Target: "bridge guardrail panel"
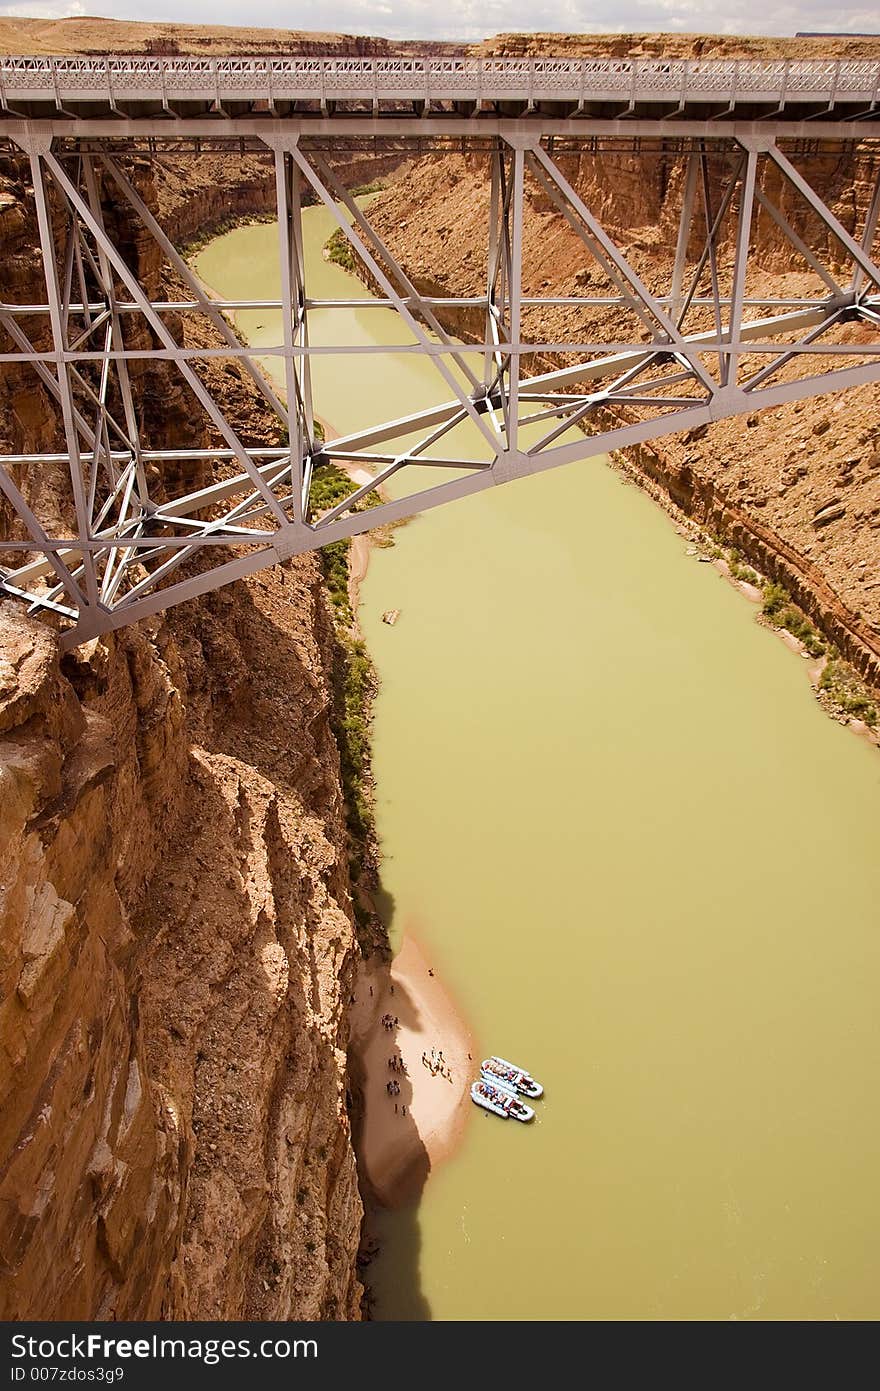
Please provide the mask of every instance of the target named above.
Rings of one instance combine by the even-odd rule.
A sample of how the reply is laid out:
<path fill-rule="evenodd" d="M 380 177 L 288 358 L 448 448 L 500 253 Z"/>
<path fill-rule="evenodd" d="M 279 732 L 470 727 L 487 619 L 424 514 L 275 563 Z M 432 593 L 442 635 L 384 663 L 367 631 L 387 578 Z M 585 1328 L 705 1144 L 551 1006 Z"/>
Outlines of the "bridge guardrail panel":
<path fill-rule="evenodd" d="M 422 57 L 373 58 L 263 57 L 231 56 L 216 58 L 192 56 L 168 58 L 114 55 L 58 57 L 15 55 L 0 59 L 0 73 L 8 96 L 73 101 L 104 93 L 117 100 L 164 91 L 180 99 L 224 93 L 264 96 L 270 91 L 291 98 L 329 92 L 361 98 L 407 99 L 426 95 L 439 101 L 481 96 L 488 100 L 525 95 L 534 100 L 583 97 L 596 100 L 625 96 L 628 100 L 674 98 L 730 100 L 732 94 L 773 102 L 784 92 L 786 100 L 874 100 L 880 83 L 880 62 L 868 59 L 745 60 L 613 59 Z"/>

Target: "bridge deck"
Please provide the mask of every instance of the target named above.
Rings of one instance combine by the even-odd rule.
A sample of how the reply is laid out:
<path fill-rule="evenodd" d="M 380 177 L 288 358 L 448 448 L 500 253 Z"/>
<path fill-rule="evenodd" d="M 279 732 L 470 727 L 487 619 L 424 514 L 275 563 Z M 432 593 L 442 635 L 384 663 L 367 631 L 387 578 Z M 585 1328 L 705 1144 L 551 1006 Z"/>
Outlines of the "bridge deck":
<path fill-rule="evenodd" d="M 157 114 L 182 118 L 213 112 L 221 116 L 261 115 L 388 115 L 419 110 L 438 118 L 486 114 L 521 115 L 537 111 L 561 117 L 580 115 L 602 119 L 719 119 L 772 121 L 775 126 L 824 119 L 853 123 L 876 116 L 880 99 L 880 60 L 703 61 L 699 60 L 422 57 L 372 59 L 279 57 L 169 58 L 109 55 L 93 57 L 9 57 L 0 59 L 0 112 L 8 117 L 101 119 L 138 118 Z"/>

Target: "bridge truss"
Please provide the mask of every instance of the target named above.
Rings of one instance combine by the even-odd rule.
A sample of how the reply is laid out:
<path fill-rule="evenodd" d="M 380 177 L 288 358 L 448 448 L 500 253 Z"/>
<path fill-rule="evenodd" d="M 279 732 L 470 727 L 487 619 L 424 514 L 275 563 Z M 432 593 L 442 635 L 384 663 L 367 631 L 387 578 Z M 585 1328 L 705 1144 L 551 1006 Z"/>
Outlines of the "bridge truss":
<path fill-rule="evenodd" d="M 117 103 L 97 118 L 62 110 L 49 117 L 12 111 L 0 123 L 9 159 L 28 170 L 45 275 L 45 301 L 25 305 L 0 294 L 1 362 L 32 373 L 57 406 L 64 450 L 0 455 L 0 484 L 12 522 L 0 544 L 0 591 L 57 617 L 69 647 L 277 562 L 509 480 L 741 414 L 880 379 L 880 276 L 876 255 L 880 200 L 873 106 L 854 124 L 813 120 L 808 136 L 778 119 L 732 122 L 635 115 L 625 121 L 525 110 L 382 115 L 374 109 L 311 115 L 121 116 Z M 279 229 L 278 298 L 251 303 L 211 298 L 138 191 L 132 160 L 209 149 L 260 151 L 273 166 Z M 424 295 L 338 174 L 347 145 L 393 141 L 400 152 L 455 149 L 478 159 L 485 173 L 484 289 L 469 298 Z M 679 212 L 651 287 L 565 171 L 585 148 L 596 159 L 623 148 L 647 161 L 662 154 L 675 165 Z M 313 380 L 320 357 L 336 360 L 341 391 L 363 354 L 387 353 L 390 374 L 412 353 L 430 362 L 437 378 L 436 401 L 412 408 L 403 389 L 399 415 L 323 438 L 318 414 L 333 416 L 332 400 L 317 399 Z M 536 296 L 523 290 L 523 248 L 531 220 L 549 209 L 564 219 L 583 252 L 582 294 Z M 331 300 L 311 294 L 304 249 L 303 202 L 322 203 L 368 279 L 371 297 Z M 150 443 L 133 377 L 158 362 L 185 385 L 205 443 Z M 830 150 L 844 160 L 866 159 L 876 178 L 859 226 L 846 228 L 810 182 L 811 154 Z M 277 443 L 253 445 L 212 388 L 205 363 L 237 362 L 278 420 Z M 783 298 L 752 272 L 759 217 L 785 245 L 810 290 Z M 401 332 L 395 344 L 334 342 L 326 327 L 335 310 L 395 309 Z M 185 285 L 185 299 L 152 298 L 134 267 L 130 246 L 134 228 Z M 330 460 L 359 480 L 354 493 L 329 508 L 316 507 L 313 482 Z M 252 307 L 279 316 L 278 342 L 250 347 L 236 330 L 234 315 Z M 69 476 L 69 506 L 53 519 L 39 505 L 42 478 Z M 181 318 L 199 317 L 211 328 L 210 346 L 198 346 L 178 331 Z M 584 325 L 581 337 L 555 339 L 541 330 L 559 316 Z M 125 209 L 126 246 L 119 241 L 119 208 Z M 190 491 L 170 480 L 200 479 Z"/>

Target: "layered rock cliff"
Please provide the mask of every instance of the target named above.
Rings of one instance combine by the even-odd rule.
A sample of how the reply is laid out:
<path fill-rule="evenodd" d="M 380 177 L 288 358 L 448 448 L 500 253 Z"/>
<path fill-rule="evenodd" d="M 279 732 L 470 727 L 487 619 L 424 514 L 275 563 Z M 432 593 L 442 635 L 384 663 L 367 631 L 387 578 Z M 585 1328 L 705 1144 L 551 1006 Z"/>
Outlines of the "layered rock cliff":
<path fill-rule="evenodd" d="M 60 658 L 55 633 L 11 603 L 0 607 L 0 1041 L 0 1318 L 357 1318 L 361 1306 L 356 1261 L 362 1215 L 349 1119 L 347 1010 L 358 953 L 349 880 L 349 849 L 332 712 L 333 631 L 317 558 L 304 558 Z M 14 368 L 0 379 L 1 452 L 60 445 L 59 422 L 50 394 L 27 368 Z M 0 244 L 10 298 L 42 299 L 28 172 L 20 166 L 4 181 Z M 209 442 L 187 390 L 162 365 L 132 374 L 146 439 Z M 278 438 L 257 393 L 235 364 L 212 363 L 206 376 L 247 440 Z M 159 191 L 141 169 L 140 190 L 175 219 L 178 235 L 195 233 L 208 213 L 205 189 L 165 174 Z M 148 288 L 157 294 L 164 274 L 159 257 L 105 192 L 105 212 Z M 38 478 L 22 468 L 17 481 L 51 515 L 68 516 L 71 501 L 63 472 Z M 240 187 L 244 203 L 258 184 L 245 169 Z M 34 320 L 26 331 L 43 342 L 47 327 Z"/>

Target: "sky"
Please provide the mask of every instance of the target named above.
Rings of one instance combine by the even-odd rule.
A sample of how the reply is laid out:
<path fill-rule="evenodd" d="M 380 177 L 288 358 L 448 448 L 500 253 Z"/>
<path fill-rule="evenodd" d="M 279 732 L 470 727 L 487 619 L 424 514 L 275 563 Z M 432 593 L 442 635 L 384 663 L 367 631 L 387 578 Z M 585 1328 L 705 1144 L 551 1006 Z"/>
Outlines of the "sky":
<path fill-rule="evenodd" d="M 703 0 L 439 0 L 297 0 L 127 0 L 0 0 L 0 16 L 61 18 L 86 15 L 130 19 L 285 28 L 379 35 L 392 38 L 476 40 L 502 32 L 543 30 L 561 32 L 701 32 L 782 35 L 798 31 L 879 32 L 880 24 L 876 4 L 857 1 L 829 7 L 826 0 L 805 0 L 768 6 L 765 0 L 724 0 L 714 8 Z"/>

